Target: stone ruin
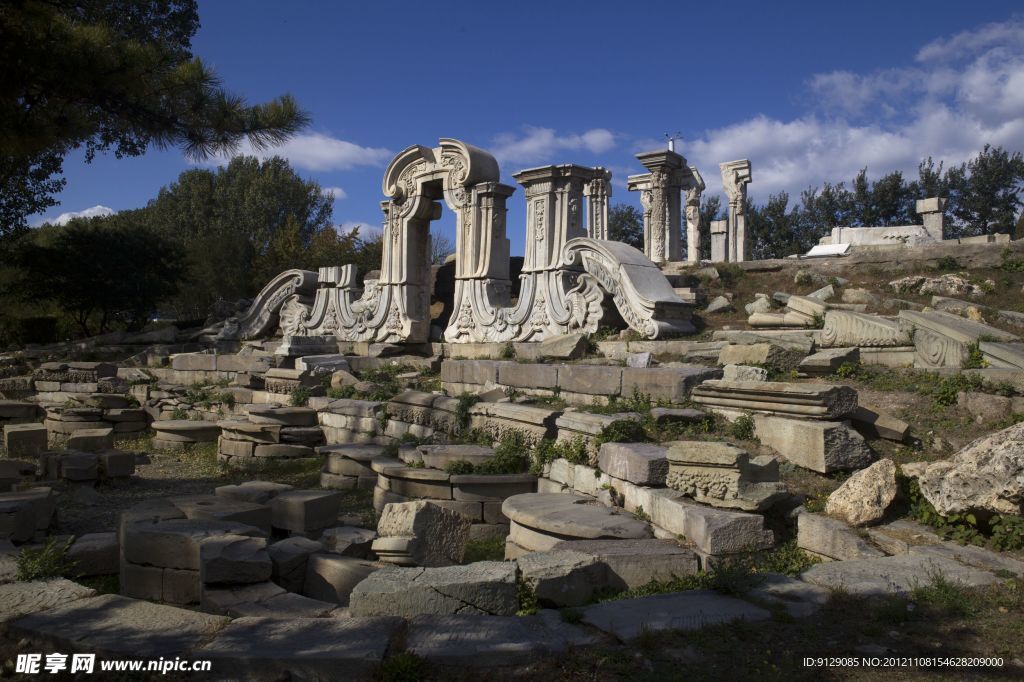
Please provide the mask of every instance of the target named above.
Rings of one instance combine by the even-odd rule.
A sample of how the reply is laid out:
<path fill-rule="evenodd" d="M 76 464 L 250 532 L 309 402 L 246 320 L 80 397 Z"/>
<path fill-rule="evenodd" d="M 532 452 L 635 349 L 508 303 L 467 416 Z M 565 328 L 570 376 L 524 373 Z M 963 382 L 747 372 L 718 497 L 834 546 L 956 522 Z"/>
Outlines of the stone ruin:
<path fill-rule="evenodd" d="M 449 138 L 435 148 L 413 146 L 398 155 L 385 172 L 384 258 L 379 275 L 360 283 L 352 265 L 282 273 L 268 284 L 244 313 L 212 328 L 162 335 L 159 343 L 89 348 L 118 361 L 55 358 L 58 349 L 27 349 L 0 379 L 0 422 L 7 459 L 0 460 L 1 616 L 9 634 L 35 646 L 209 659 L 230 675 L 373 676 L 390 655 L 412 652 L 443 672 L 501 674 L 587 647 L 631 646 L 647 632 L 772 618 L 771 607 L 800 619 L 817 613 L 839 586 L 854 595 L 907 594 L 929 570 L 973 586 L 994 584 L 1004 570 L 1024 576 L 1024 561 L 983 549 L 963 550 L 909 519 L 894 519 L 898 469 L 891 459 L 876 456 L 877 442 L 913 443 L 912 428 L 841 381 L 844 366 L 908 367 L 943 375 L 984 360 L 983 377 L 1024 386 L 1024 341 L 1000 326 L 1024 327 L 1024 315 L 951 297 L 963 282 L 922 276 L 890 288 L 937 291 L 930 308 L 869 313 L 881 300 L 837 276 L 797 272 L 821 288 L 804 295 L 764 291 L 746 306 L 743 329 L 731 322 L 696 340 L 676 337 L 696 331 L 702 284 L 720 274 L 698 258 L 697 217 L 704 178 L 672 149 L 637 155 L 648 172 L 627 179 L 644 206 L 644 252 L 606 239 L 610 172 L 569 164 L 524 170 L 513 176 L 525 191 L 527 248 L 517 297 L 513 297 L 504 209 L 513 188 L 502 184 L 493 156 Z M 117 578 L 118 594 L 101 594 L 69 579 L 21 582 L 12 579 L 17 554 L 61 533 L 61 505 L 139 489 L 151 465 L 207 453 L 234 482 L 127 503 L 111 528 L 67 538 L 78 576 Z M 900 473 L 917 479 L 922 493 L 942 513 L 1020 513 L 1024 434 L 1018 425 L 966 445 L 949 460 L 904 464 Z M 798 549 L 822 561 L 793 576 L 770 574 L 740 596 L 695 589 L 606 602 L 605 595 L 706 573 L 778 547 L 791 525 Z M 712 226 L 712 261 L 783 270 L 789 263 L 750 263 L 743 212 L 750 163 L 721 164 L 730 218 Z M 450 317 L 430 319 L 438 273 L 427 264 L 429 226 L 444 203 L 456 213 L 457 232 Z M 795 469 L 807 476 L 849 475 L 818 512 L 786 485 Z M 1024 397 L 965 395 L 963 410 L 1024 414 Z M 273 480 L 274 467 L 307 467 L 313 476 L 300 486 Z M 705 322 L 740 303 L 724 296 L 701 310 Z M 522 458 L 516 471 L 494 467 L 511 450 Z M 145 454 L 122 444 L 137 433 L 147 437 Z M 469 561 L 481 544 L 500 548 L 486 560 Z M 628 334 L 593 335 L 614 320 Z M 540 611 L 518 617 L 526 593 Z M 344 508 L 353 498 L 365 505 L 359 515 Z M 683 216 L 687 221 L 687 255 L 682 254 Z M 578 623 L 553 609 L 578 611 Z"/>

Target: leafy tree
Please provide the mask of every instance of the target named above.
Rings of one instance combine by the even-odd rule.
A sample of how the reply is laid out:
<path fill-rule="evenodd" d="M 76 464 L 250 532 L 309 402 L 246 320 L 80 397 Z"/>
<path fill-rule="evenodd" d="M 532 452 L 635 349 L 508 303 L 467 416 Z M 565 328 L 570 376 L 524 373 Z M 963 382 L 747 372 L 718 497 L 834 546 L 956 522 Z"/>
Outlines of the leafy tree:
<path fill-rule="evenodd" d="M 610 206 L 608 216 L 608 240 L 623 242 L 642 251 L 644 247 L 643 214 L 639 209 L 631 205 L 621 203 Z"/>
<path fill-rule="evenodd" d="M 321 232 L 334 229 L 332 222 L 332 202 L 316 182 L 304 180 L 294 172 L 285 159 L 274 157 L 262 162 L 252 157 L 236 157 L 226 166 L 215 170 L 195 169 L 183 172 L 176 182 L 164 188 L 145 210 L 145 223 L 159 233 L 182 244 L 187 254 L 189 287 L 174 303 L 175 312 L 180 316 L 203 317 L 211 303 L 218 299 L 235 300 L 252 296 L 268 281 L 283 270 L 298 267 L 313 267 L 318 261 L 307 252 Z M 329 248 L 329 237 L 321 237 L 320 247 Z"/>
<path fill-rule="evenodd" d="M 76 219 L 63 226 L 47 226 L 24 237 L 18 251 L 18 261 L 23 274 L 19 288 L 26 296 L 50 302 L 72 316 L 82 334 L 104 333 L 117 322 L 131 329 L 141 329 L 162 300 L 176 291 L 183 271 L 182 252 L 172 241 L 138 224 L 138 212 L 124 212 L 113 216 L 89 219 Z"/>
<path fill-rule="evenodd" d="M 977 156 L 966 163 L 948 169 L 945 180 L 949 190 L 949 202 L 947 214 L 952 216 L 951 236 L 968 236 L 1013 231 L 1022 205 L 1020 194 L 1024 180 L 1024 160 L 1020 152 L 1009 153 L 1002 148 L 986 145 Z"/>
<path fill-rule="evenodd" d="M 85 145 L 87 161 L 100 151 L 113 150 L 118 157 L 142 155 L 151 144 L 159 148 L 180 147 L 193 159 L 233 150 L 245 138 L 257 149 L 277 145 L 306 125 L 308 117 L 287 94 L 264 104 L 252 105 L 225 90 L 212 70 L 191 54 L 191 39 L 200 25 L 195 0 L 16 0 L 0 5 L 0 107 L 0 188 L 3 192 L 0 234 L 24 225 L 24 217 L 54 204 L 52 196 L 59 188 L 60 161 L 70 150 Z"/>

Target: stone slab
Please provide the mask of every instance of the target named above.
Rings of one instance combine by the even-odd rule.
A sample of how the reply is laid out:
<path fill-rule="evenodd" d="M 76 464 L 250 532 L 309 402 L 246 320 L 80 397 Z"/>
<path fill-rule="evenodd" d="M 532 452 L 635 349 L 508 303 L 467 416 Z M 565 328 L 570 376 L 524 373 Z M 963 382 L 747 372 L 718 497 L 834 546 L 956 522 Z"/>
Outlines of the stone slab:
<path fill-rule="evenodd" d="M 347 680 L 368 680 L 373 678 L 404 624 L 401 618 L 296 618 L 290 619 L 247 617 L 234 620 L 194 655 L 213 660 L 213 672 L 236 679 L 282 679 L 327 680 L 343 678 Z"/>
<path fill-rule="evenodd" d="M 952 559 L 941 557 L 901 555 L 888 557 L 823 563 L 812 566 L 801 574 L 801 580 L 829 588 L 846 590 L 850 594 L 861 596 L 879 595 L 891 593 L 908 593 L 916 587 L 927 585 L 932 575 L 941 575 L 947 579 L 971 587 L 988 585 L 1000 581 L 994 574 L 966 566 Z"/>
<path fill-rule="evenodd" d="M 771 616 L 770 612 L 745 601 L 706 590 L 691 590 L 683 592 L 657 595 L 635 599 L 613 601 L 594 605 L 583 610 L 583 622 L 611 634 L 621 641 L 628 642 L 636 639 L 646 632 L 675 631 L 689 631 L 739 620 L 754 621 L 769 620 Z"/>
<path fill-rule="evenodd" d="M 229 622 L 226 618 L 109 594 L 75 601 L 71 604 L 24 617 L 9 624 L 9 633 L 62 652 L 84 652 L 112 658 L 135 658 L 143 651 L 147 657 L 180 655 L 200 646 Z"/>

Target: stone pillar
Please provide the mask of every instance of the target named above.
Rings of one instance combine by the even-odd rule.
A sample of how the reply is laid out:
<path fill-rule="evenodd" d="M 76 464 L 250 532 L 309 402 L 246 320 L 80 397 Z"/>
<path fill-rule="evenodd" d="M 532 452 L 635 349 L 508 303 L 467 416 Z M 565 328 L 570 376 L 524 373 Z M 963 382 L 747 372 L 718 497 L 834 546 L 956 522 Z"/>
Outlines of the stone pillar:
<path fill-rule="evenodd" d="M 630 191 L 640 191 L 644 212 L 644 251 L 648 258 L 656 263 L 682 260 L 680 221 L 681 198 L 680 194 L 685 180 L 689 174 L 685 158 L 672 150 L 660 150 L 638 154 L 637 158 L 652 172 L 627 177 L 627 186 Z"/>
<path fill-rule="evenodd" d="M 593 169 L 594 173 L 594 178 L 584 185 L 583 193 L 587 200 L 587 233 L 591 238 L 604 240 L 608 240 L 608 207 L 609 199 L 612 194 L 611 179 L 611 171 L 598 167 Z"/>
<path fill-rule="evenodd" d="M 711 241 L 711 262 L 727 262 L 729 251 L 729 220 L 717 220 L 710 223 Z"/>
<path fill-rule="evenodd" d="M 701 195 L 706 186 L 696 167 L 691 166 L 689 170 L 691 175 L 689 181 L 683 186 L 686 192 L 685 215 L 687 230 L 687 262 L 698 262 L 700 250 L 700 232 L 699 228 Z"/>
<path fill-rule="evenodd" d="M 594 178 L 594 169 L 570 164 L 548 166 L 522 171 L 512 177 L 523 186 L 527 205 L 527 225 L 524 248 L 523 275 L 533 272 L 560 268 L 561 249 L 569 239 L 587 236 L 583 224 L 584 186 Z"/>
<path fill-rule="evenodd" d="M 739 262 L 747 259 L 748 247 L 745 225 L 745 213 L 746 185 L 752 180 L 750 160 L 743 159 L 720 164 L 723 186 L 729 201 L 729 253 L 728 262 Z"/>
<path fill-rule="evenodd" d="M 936 241 L 942 241 L 944 238 L 944 211 L 947 199 L 939 197 L 916 200 L 916 212 L 922 216 L 925 231 Z"/>

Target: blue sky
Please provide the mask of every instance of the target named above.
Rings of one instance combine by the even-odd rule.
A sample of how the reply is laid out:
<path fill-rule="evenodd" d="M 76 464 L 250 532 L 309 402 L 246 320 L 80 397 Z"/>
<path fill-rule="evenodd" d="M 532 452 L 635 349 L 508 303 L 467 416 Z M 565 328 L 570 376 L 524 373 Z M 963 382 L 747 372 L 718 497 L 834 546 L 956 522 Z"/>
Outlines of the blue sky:
<path fill-rule="evenodd" d="M 394 154 L 412 144 L 436 145 L 439 137 L 455 137 L 492 151 L 499 158 L 505 182 L 519 169 L 553 163 L 601 164 L 614 172 L 614 202 L 638 203 L 624 188 L 626 175 L 643 171 L 633 154 L 664 146 L 664 132 L 682 133 L 676 149 L 701 170 L 710 192 L 721 193 L 718 162 L 750 157 L 754 176 L 748 191 L 756 202 L 784 189 L 794 196 L 808 186 L 849 178 L 863 166 L 874 176 L 895 169 L 914 172 L 920 159 L 929 155 L 955 163 L 973 156 L 986 142 L 1024 151 L 1024 13 L 1015 2 L 642 2 L 433 2 L 349 3 L 303 1 L 200 1 L 201 28 L 193 43 L 194 53 L 213 66 L 228 88 L 256 103 L 289 91 L 312 116 L 312 127 L 277 151 L 301 173 L 335 192 L 334 219 L 339 226 L 380 225 L 381 174 Z M 192 164 L 176 149 L 118 161 L 111 154 L 86 165 L 79 153 L 68 158 L 61 203 L 33 222 L 142 206 Z M 521 253 L 524 213 L 521 189 L 510 198 L 508 229 L 514 253 Z M 450 233 L 452 221 L 447 211 L 438 228 Z"/>

